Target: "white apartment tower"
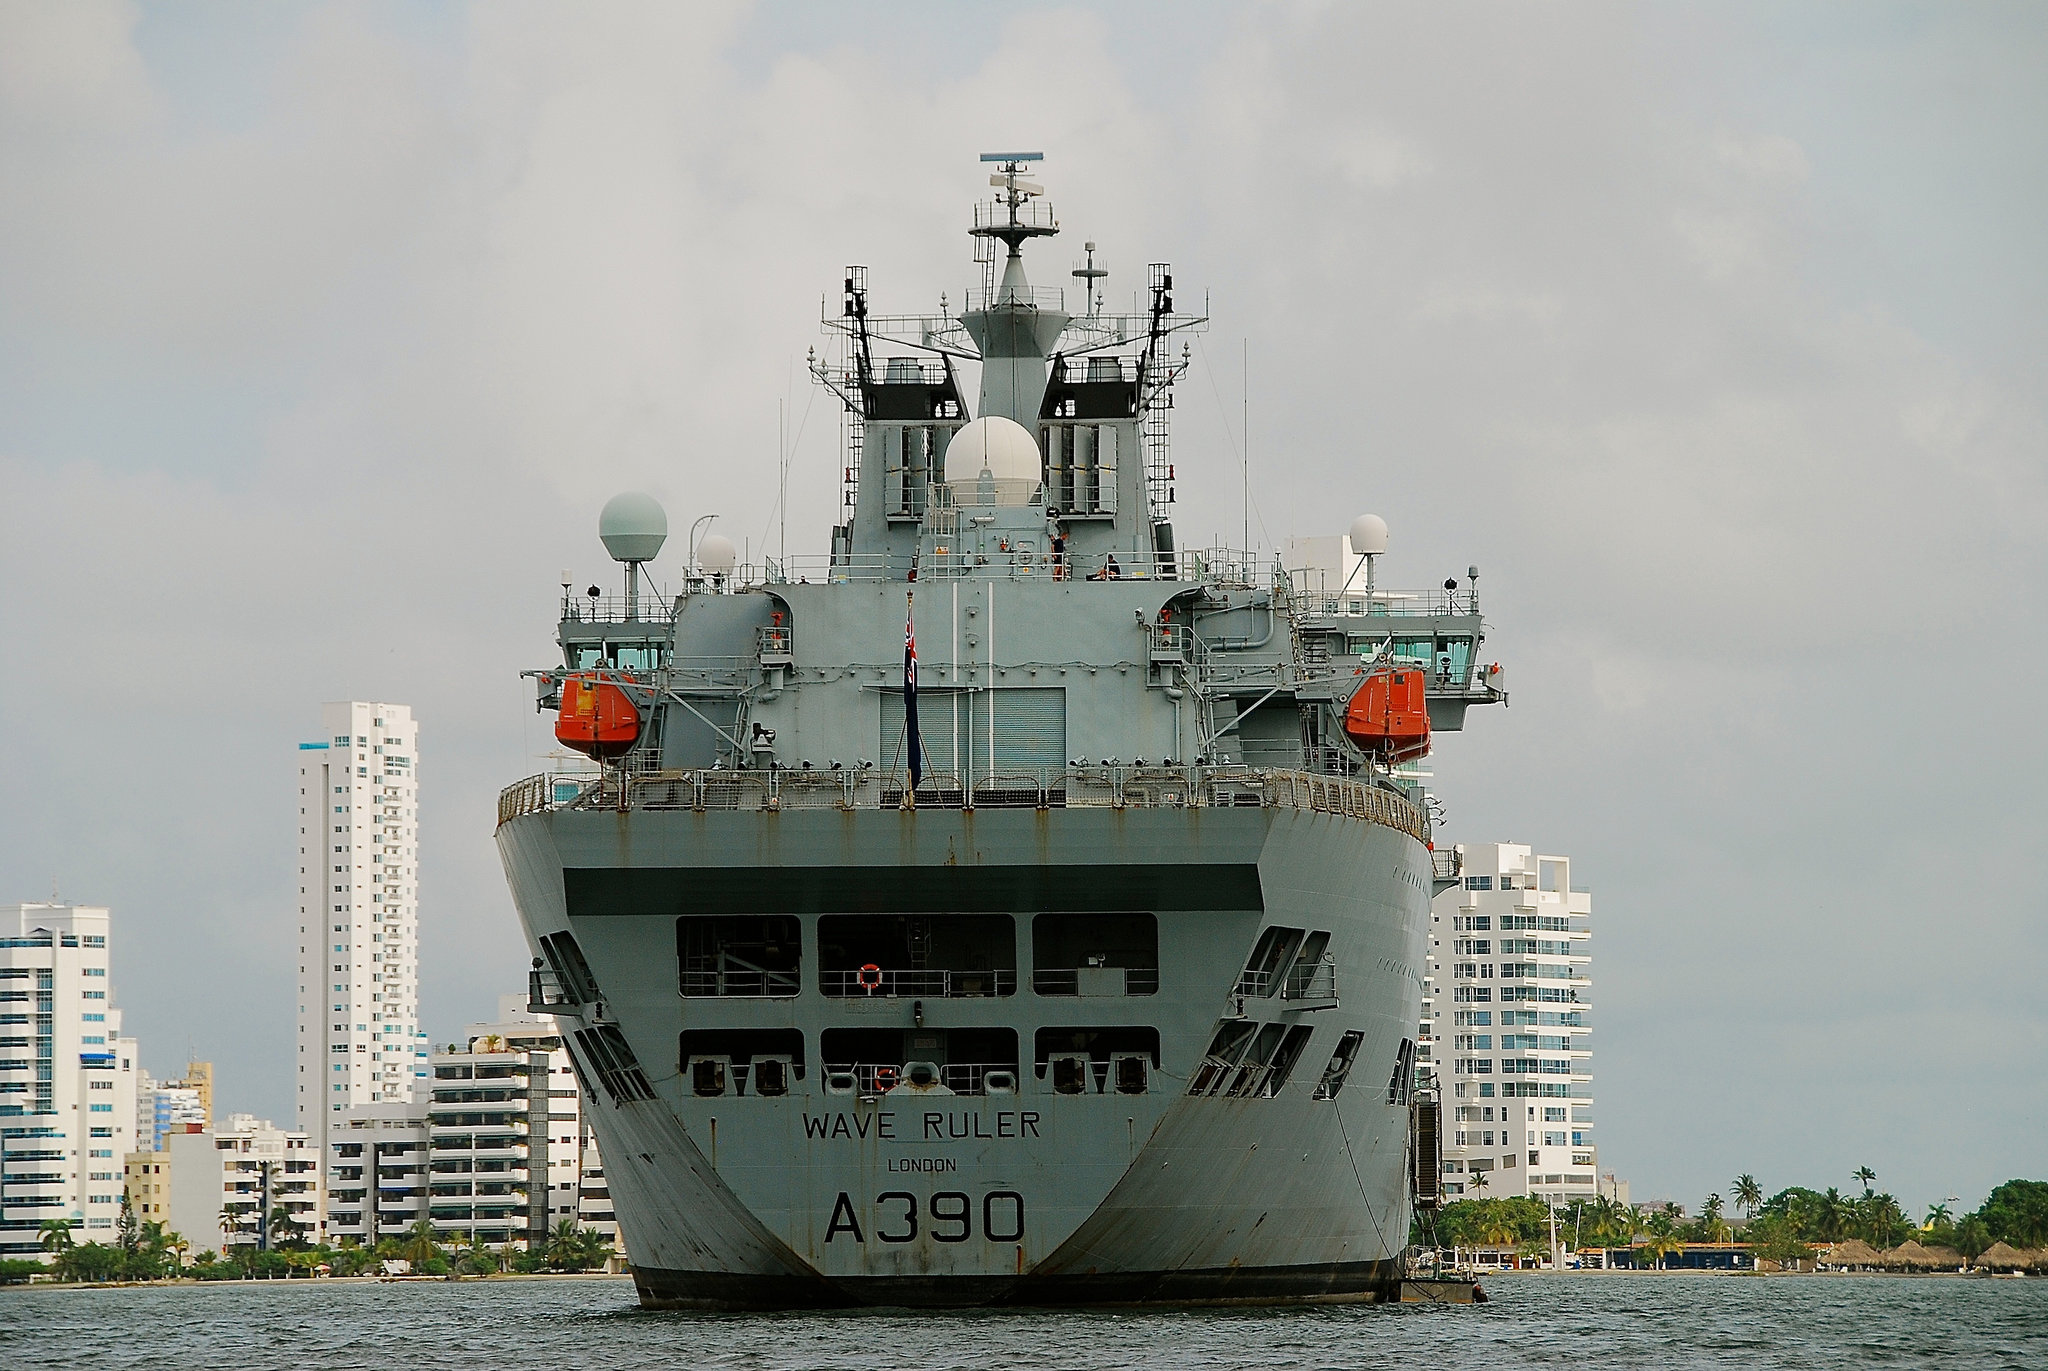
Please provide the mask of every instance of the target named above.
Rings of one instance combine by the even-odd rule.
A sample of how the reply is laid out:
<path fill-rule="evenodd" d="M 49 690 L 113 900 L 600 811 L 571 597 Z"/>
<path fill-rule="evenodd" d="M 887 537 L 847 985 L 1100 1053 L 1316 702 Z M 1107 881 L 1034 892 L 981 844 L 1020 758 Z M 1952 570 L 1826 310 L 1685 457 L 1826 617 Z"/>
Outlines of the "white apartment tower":
<path fill-rule="evenodd" d="M 324 737 L 298 746 L 300 908 L 297 1118 L 317 1157 L 325 1158 L 331 1128 L 352 1105 L 410 1100 L 426 1079 L 426 1043 L 417 1014 L 417 727 L 407 705 L 354 701 L 323 705 Z"/>
<path fill-rule="evenodd" d="M 420 1218 L 430 1218 L 443 1240 L 537 1247 L 563 1219 L 594 1228 L 616 1244 L 616 1222 L 601 1158 L 588 1123 L 573 1066 L 554 1018 L 531 1012 L 523 997 L 502 998 L 497 1022 L 472 1024 L 463 1041 L 431 1054 L 432 1089 L 424 1100 L 410 1104 L 353 1107 L 333 1128 L 326 1162 L 326 1232 L 330 1242 L 352 1238 L 367 1245 L 403 1233 Z"/>
<path fill-rule="evenodd" d="M 0 1259 L 41 1259 L 39 1227 L 46 1221 L 68 1221 L 78 1232 L 75 1241 L 112 1241 L 125 1183 L 123 1158 L 136 1148 L 138 1056 L 134 1039 L 121 1036 L 121 1012 L 113 1007 L 109 976 L 109 912 L 106 908 L 52 903 L 0 906 Z"/>
<path fill-rule="evenodd" d="M 1419 1059 L 1428 1063 L 1444 1102 L 1445 1191 L 1466 1198 L 1532 1195 L 1555 1204 L 1594 1198 L 1598 1172 L 1592 1124 L 1590 949 L 1591 896 L 1571 887 L 1569 857 L 1539 855 L 1523 844 L 1487 844 L 1464 848 L 1461 883 L 1433 900 Z"/>

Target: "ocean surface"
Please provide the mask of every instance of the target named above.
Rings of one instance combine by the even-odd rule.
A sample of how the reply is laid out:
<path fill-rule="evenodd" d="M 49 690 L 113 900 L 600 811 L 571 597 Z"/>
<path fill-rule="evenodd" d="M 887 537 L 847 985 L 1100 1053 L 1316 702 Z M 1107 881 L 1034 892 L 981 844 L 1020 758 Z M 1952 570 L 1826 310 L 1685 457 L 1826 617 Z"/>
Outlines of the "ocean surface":
<path fill-rule="evenodd" d="M 1761 1278 L 1723 1275 L 1531 1275 L 1487 1280 L 1493 1302 L 1482 1306 L 1394 1306 L 1159 1312 L 850 1313 L 752 1316 L 641 1312 L 626 1279 L 394 1284 L 307 1282 L 88 1290 L 0 1288 L 0 1367 L 88 1368 L 92 1371 L 365 1368 L 381 1371 L 590 1371 L 668 1368 L 798 1368 L 1092 1371 L 1096 1368 L 1376 1368 L 1677 1367 L 1681 1366 L 2048 1368 L 2048 1279 Z"/>

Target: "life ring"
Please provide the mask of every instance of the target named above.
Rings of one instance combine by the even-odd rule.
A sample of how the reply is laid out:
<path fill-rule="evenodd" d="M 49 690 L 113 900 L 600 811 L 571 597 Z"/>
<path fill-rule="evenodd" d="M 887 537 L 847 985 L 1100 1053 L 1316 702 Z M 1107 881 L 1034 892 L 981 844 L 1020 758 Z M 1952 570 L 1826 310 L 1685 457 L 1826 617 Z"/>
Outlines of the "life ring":
<path fill-rule="evenodd" d="M 876 1086 L 878 1093 L 886 1093 L 891 1090 L 897 1085 L 899 1073 L 896 1067 L 884 1065 L 876 1068 L 875 1075 Z"/>
<path fill-rule="evenodd" d="M 856 973 L 857 982 L 867 994 L 871 995 L 882 987 L 882 972 L 878 965 L 871 963 L 863 965 Z"/>

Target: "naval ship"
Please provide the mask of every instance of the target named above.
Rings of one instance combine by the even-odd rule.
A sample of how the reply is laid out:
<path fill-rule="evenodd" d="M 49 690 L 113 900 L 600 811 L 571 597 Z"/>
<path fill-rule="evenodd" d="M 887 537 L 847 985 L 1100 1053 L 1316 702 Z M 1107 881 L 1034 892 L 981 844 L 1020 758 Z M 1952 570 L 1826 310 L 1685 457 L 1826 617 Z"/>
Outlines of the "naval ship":
<path fill-rule="evenodd" d="M 693 1309 L 1347 1301 L 1393 1297 L 1415 1207 L 1436 1194 L 1434 1115 L 1418 1027 L 1430 895 L 1458 879 L 1456 852 L 1432 850 L 1432 805 L 1415 766 L 1472 705 L 1504 701 L 1500 666 L 1485 664 L 1476 570 L 1420 593 L 1375 585 L 1386 525 L 1362 515 L 1329 575 L 1176 544 L 1168 420 L 1202 315 L 1177 308 L 1170 266 L 1151 265 L 1128 313 L 1112 312 L 1093 242 L 1064 290 L 1031 285 L 1024 250 L 1060 230 L 1027 154 L 995 154 L 970 229 L 979 284 L 924 315 L 872 313 L 864 268 L 850 268 L 822 314 L 829 343 L 810 370 L 845 408 L 842 515 L 825 554 L 741 565 L 729 540 L 703 536 L 675 593 L 656 593 L 643 565 L 662 548 L 667 516 L 644 494 L 613 499 L 599 521 L 624 593 L 562 586 L 558 661 L 529 673 L 560 740 L 595 763 L 529 777 L 502 792 L 495 837 L 533 957 L 530 1007 L 557 1019 L 591 1112 L 642 1305 Z"/>

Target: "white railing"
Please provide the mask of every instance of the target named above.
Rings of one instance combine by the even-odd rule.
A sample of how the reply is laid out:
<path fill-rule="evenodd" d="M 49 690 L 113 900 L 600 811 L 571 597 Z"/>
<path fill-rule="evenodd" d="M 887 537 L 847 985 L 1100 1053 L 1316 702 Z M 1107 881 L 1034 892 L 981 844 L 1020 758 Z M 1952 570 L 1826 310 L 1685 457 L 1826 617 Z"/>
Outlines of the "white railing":
<path fill-rule="evenodd" d="M 1018 808 L 1281 808 L 1343 816 L 1391 828 L 1426 842 L 1428 831 L 1422 811 L 1404 796 L 1382 786 L 1344 777 L 1243 766 L 1145 766 L 1099 765 L 1025 771 L 979 779 L 971 792 L 951 778 L 928 775 L 911 799 L 902 773 L 852 769 L 801 771 L 680 770 L 633 773 L 613 769 L 600 778 L 543 773 L 512 784 L 499 796 L 498 823 L 556 809 L 739 811 Z M 557 791 L 557 779 L 576 782 Z"/>

